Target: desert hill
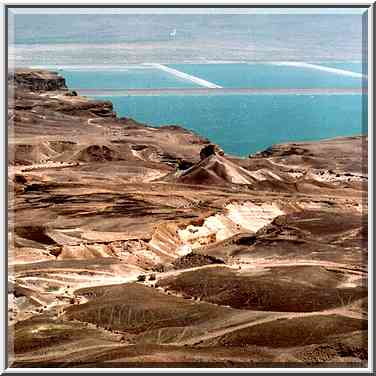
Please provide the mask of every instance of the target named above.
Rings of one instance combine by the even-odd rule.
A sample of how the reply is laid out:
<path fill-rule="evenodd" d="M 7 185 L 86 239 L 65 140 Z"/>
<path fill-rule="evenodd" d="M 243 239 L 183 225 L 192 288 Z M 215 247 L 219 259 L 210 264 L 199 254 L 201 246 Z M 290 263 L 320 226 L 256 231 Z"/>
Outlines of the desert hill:
<path fill-rule="evenodd" d="M 92 100 L 69 90 L 63 77 L 53 72 L 23 69 L 9 75 L 8 134 L 9 167 L 8 174 L 9 199 L 8 204 L 9 283 L 8 288 L 9 333 L 14 333 L 12 367 L 108 367 L 131 366 L 238 367 L 314 365 L 360 367 L 367 364 L 367 215 L 367 138 L 362 136 L 278 145 L 244 159 L 226 154 L 209 140 L 176 125 L 154 127 L 129 118 L 118 118 L 110 102 Z"/>

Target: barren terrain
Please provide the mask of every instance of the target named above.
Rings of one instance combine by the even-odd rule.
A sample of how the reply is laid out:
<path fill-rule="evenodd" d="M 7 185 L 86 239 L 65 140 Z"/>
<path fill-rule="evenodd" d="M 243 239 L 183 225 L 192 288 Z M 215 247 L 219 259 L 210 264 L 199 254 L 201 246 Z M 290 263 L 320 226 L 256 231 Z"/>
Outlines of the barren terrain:
<path fill-rule="evenodd" d="M 174 125 L 157 128 L 126 118 L 117 118 L 111 103 L 92 100 L 69 91 L 63 78 L 52 71 L 20 70 L 8 77 L 9 95 L 8 117 L 9 263 L 8 310 L 11 367 L 184 367 L 367 366 L 367 138 L 363 136 L 278 145 L 245 159 L 227 155 L 216 145 L 192 132 Z"/>

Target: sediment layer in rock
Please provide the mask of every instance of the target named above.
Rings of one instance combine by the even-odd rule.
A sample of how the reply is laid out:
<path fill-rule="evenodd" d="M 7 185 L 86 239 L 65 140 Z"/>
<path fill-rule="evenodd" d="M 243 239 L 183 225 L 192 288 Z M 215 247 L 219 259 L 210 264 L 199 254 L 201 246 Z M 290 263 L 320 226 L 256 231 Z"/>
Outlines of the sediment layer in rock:
<path fill-rule="evenodd" d="M 26 367 L 53 366 L 119 367 L 124 366 L 211 366 L 229 367 L 318 365 L 365 366 L 367 357 L 367 138 L 360 136 L 320 141 L 278 145 L 248 158 L 239 158 L 226 154 L 201 136 L 175 125 L 156 128 L 127 118 L 117 118 L 111 103 L 91 100 L 69 91 L 62 77 L 53 72 L 22 70 L 9 76 L 10 94 L 8 111 L 9 187 L 9 333 L 14 336 L 14 366 Z"/>

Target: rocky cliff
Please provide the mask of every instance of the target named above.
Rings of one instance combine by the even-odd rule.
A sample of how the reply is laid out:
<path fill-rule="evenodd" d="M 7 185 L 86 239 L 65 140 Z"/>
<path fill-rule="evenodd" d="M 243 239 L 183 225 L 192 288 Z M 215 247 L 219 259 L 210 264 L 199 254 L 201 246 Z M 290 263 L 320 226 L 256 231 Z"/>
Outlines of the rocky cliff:
<path fill-rule="evenodd" d="M 23 88 L 27 89 L 31 91 L 49 91 L 64 90 L 68 90 L 66 86 L 65 79 L 61 76 L 54 72 L 43 70 L 16 69 L 16 71 L 8 74 L 8 85 L 13 85 L 18 88 Z"/>
<path fill-rule="evenodd" d="M 110 102 L 95 101 L 68 91 L 63 78 L 53 72 L 22 70 L 11 76 L 8 112 L 9 190 L 9 325 L 14 337 L 15 367 L 59 366 L 114 367 L 137 366 L 191 366 L 228 367 L 292 365 L 365 366 L 367 357 L 367 137 L 356 137 L 280 145 L 248 158 L 239 158 L 226 154 L 208 140 L 179 126 L 153 127 L 128 118 L 117 118 Z"/>

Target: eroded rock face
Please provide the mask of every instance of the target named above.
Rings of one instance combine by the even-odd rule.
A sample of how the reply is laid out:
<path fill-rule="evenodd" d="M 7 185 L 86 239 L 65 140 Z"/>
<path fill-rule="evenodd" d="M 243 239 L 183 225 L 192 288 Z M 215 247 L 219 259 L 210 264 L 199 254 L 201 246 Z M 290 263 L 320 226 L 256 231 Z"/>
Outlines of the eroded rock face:
<path fill-rule="evenodd" d="M 18 88 L 22 88 L 27 89 L 31 91 L 47 91 L 68 90 L 66 84 L 65 79 L 56 72 L 52 72 L 43 70 L 38 70 L 18 69 L 13 73 L 8 74 L 8 84 L 13 84 Z"/>
<path fill-rule="evenodd" d="M 201 160 L 203 160 L 208 157 L 212 155 L 216 155 L 223 156 L 224 154 L 224 152 L 218 145 L 214 144 L 210 144 L 206 146 L 200 151 L 200 156 Z"/>
<path fill-rule="evenodd" d="M 185 269 L 194 267 L 198 267 L 206 265 L 220 264 L 224 264 L 224 261 L 218 258 L 212 256 L 204 255 L 192 252 L 191 252 L 186 255 L 180 257 L 176 259 L 173 263 L 174 270 L 175 269 Z"/>
<path fill-rule="evenodd" d="M 220 148 L 201 136 L 175 125 L 156 128 L 129 118 L 117 118 L 111 103 L 69 94 L 62 77 L 50 72 L 18 71 L 10 82 L 12 91 L 9 101 L 9 260 L 11 268 L 8 296 L 10 324 L 15 330 L 16 365 L 21 366 L 107 366 L 162 362 L 183 367 L 196 362 L 228 366 L 301 362 L 302 366 L 318 361 L 362 366 L 367 358 L 367 202 L 366 137 L 352 137 L 275 146 L 250 158 L 239 158 L 224 154 Z"/>

